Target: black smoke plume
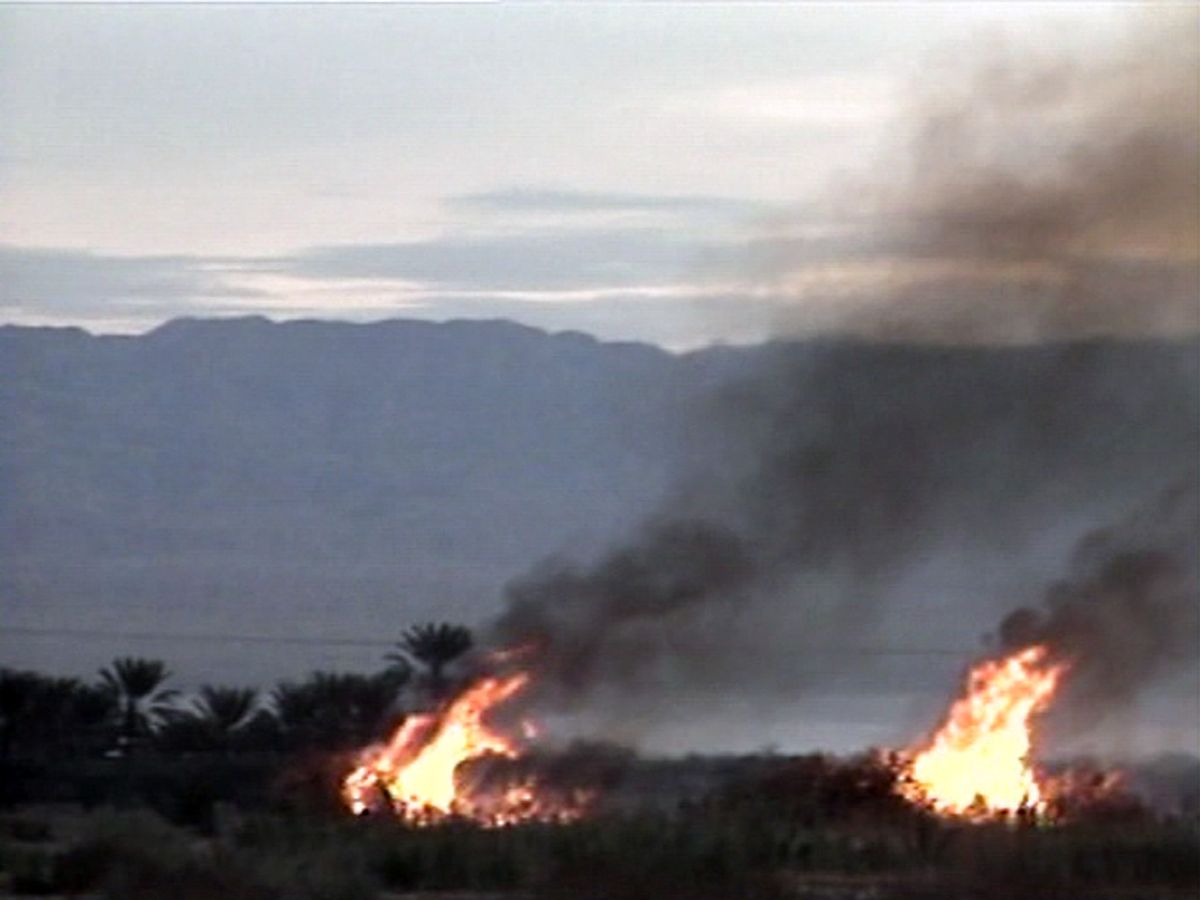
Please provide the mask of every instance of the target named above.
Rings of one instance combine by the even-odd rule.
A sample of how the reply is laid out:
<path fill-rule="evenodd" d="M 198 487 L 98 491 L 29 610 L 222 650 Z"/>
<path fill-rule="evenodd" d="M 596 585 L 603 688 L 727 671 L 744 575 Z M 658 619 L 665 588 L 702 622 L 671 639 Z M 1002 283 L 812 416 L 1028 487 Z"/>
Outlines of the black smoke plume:
<path fill-rule="evenodd" d="M 1091 532 L 1080 542 L 1071 561 L 1069 576 L 1051 587 L 1042 607 L 1017 609 L 1002 622 L 998 636 L 1005 650 L 1037 643 L 1047 646 L 1052 656 L 1069 665 L 1067 701 L 1077 709 L 1103 711 L 1131 700 L 1152 678 L 1200 660 L 1200 486 L 1191 478 L 1174 486 L 1118 524 Z"/>
<path fill-rule="evenodd" d="M 859 176 L 829 202 L 848 222 L 849 235 L 832 248 L 793 247 L 763 273 L 787 298 L 779 325 L 786 330 L 805 330 L 809 308 L 836 305 L 844 314 L 834 327 L 882 339 L 988 343 L 1103 336 L 1169 335 L 1200 330 L 1200 64 L 1200 8 L 1153 6 L 1128 10 L 1126 37 L 1101 51 L 1071 53 L 1061 43 L 1016 44 L 988 35 L 923 64 L 909 97 L 899 101 L 903 113 L 877 171 Z"/>
<path fill-rule="evenodd" d="M 732 596 L 755 575 L 755 566 L 739 535 L 703 521 L 678 519 L 649 522 L 634 541 L 611 552 L 596 565 L 585 568 L 551 559 L 508 587 L 506 612 L 497 625 L 500 641 L 535 658 L 539 672 L 570 692 L 581 691 L 612 670 L 639 663 L 637 658 L 622 659 L 629 647 L 614 639 L 625 627 L 668 626 L 673 616 L 716 598 Z"/>
<path fill-rule="evenodd" d="M 542 690 L 573 697 L 608 688 L 670 694 L 683 688 L 754 693 L 779 677 L 800 690 L 795 674 L 808 646 L 855 644 L 888 609 L 891 583 L 916 561 L 947 553 L 944 547 L 1001 553 L 1065 522 L 1110 521 L 1184 472 L 1191 478 L 1200 455 L 1200 343 L 1055 345 L 1005 349 L 904 347 L 847 343 L 779 345 L 773 363 L 721 390 L 693 437 L 704 441 L 708 460 L 654 519 L 626 542 L 589 565 L 550 559 L 511 584 L 491 639 L 502 646 L 526 648 Z M 1163 532 L 1147 532 L 1138 552 L 1178 547 L 1186 522 L 1161 521 Z M 956 599 L 956 609 L 981 624 L 997 614 L 979 609 L 970 593 Z M 832 663 L 839 670 L 851 669 L 858 661 L 849 655 Z M 943 564 L 959 568 L 969 565 L 951 556 Z"/>
<path fill-rule="evenodd" d="M 775 344 L 757 371 L 732 373 L 687 432 L 693 469 L 658 514 L 631 539 L 590 565 L 549 561 L 511 584 L 492 637 L 503 646 L 528 646 L 541 690 L 568 702 L 599 689 L 676 694 L 683 686 L 754 694 L 782 681 L 799 690 L 798 661 L 824 646 L 830 670 L 846 672 L 861 664 L 846 648 L 870 633 L 892 604 L 894 587 L 912 567 L 938 564 L 969 583 L 974 556 L 1014 556 L 1066 529 L 1089 530 L 1200 472 L 1200 204 L 1195 41 L 1182 40 L 1166 17 L 1150 23 L 1110 56 L 1090 63 L 1017 53 L 984 55 L 935 96 L 918 96 L 907 155 L 889 169 L 895 176 L 862 234 L 841 246 L 846 273 L 883 270 L 889 277 L 838 288 L 876 292 L 865 304 L 849 298 L 838 331 L 887 340 L 871 342 L 834 338 Z M 1184 638 L 1195 640 L 1195 571 L 1183 552 L 1195 534 L 1194 493 L 1183 492 L 1140 527 L 1097 532 L 1076 555 L 1069 580 L 1054 590 L 1046 610 L 1014 615 L 1003 628 L 1004 641 L 1044 637 L 1078 660 L 1080 695 L 1121 699 L 1154 678 Z M 979 607 L 969 589 L 943 613 L 985 624 L 998 612 Z M 782 285 L 805 266 L 805 247 L 765 278 Z M 800 326 L 811 297 L 798 296 L 781 328 Z"/>

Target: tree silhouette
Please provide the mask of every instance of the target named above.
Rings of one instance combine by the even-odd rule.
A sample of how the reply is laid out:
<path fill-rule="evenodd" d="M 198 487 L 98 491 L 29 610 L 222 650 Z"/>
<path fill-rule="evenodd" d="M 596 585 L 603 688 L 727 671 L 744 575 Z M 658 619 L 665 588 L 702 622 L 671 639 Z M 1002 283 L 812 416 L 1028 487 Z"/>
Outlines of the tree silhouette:
<path fill-rule="evenodd" d="M 199 695 L 193 702 L 195 711 L 219 748 L 228 751 L 231 738 L 236 731 L 247 723 L 254 709 L 258 694 L 254 689 L 205 685 L 200 690 Z"/>
<path fill-rule="evenodd" d="M 440 696 L 446 689 L 445 669 L 473 646 L 473 640 L 470 630 L 463 626 L 446 623 L 432 623 L 413 627 L 404 632 L 398 645 L 399 651 L 387 654 L 386 659 L 394 664 L 409 658 L 415 659 L 425 668 L 429 689 L 434 696 Z"/>
<path fill-rule="evenodd" d="M 32 723 L 31 736 L 43 752 L 60 753 L 68 749 L 74 727 L 75 699 L 84 686 L 75 678 L 39 676 L 33 699 L 35 716 Z"/>
<path fill-rule="evenodd" d="M 111 742 L 112 736 L 111 729 L 115 725 L 118 711 L 118 696 L 108 684 L 81 684 L 72 695 L 69 717 L 74 749 L 84 748 L 89 750 Z"/>
<path fill-rule="evenodd" d="M 36 701 L 41 679 L 36 673 L 7 669 L 0 669 L 0 758 L 9 759 L 14 747 L 36 715 Z"/>
<path fill-rule="evenodd" d="M 200 689 L 199 696 L 194 702 L 195 711 L 213 727 L 219 735 L 228 736 L 246 721 L 253 710 L 257 697 L 257 692 L 251 688 L 226 687 L 206 685 Z"/>
<path fill-rule="evenodd" d="M 254 689 L 205 685 L 199 691 L 190 708 L 169 711 L 155 735 L 157 746 L 169 752 L 201 752 L 215 750 L 230 752 L 234 741 L 242 736 L 251 719 L 258 693 Z"/>
<path fill-rule="evenodd" d="M 33 750 L 40 754 L 74 753 L 90 746 L 92 742 L 112 721 L 115 710 L 115 696 L 104 686 L 82 684 L 76 678 L 50 677 L 33 672 L 0 669 L 0 757 L 7 758 L 17 749 L 27 752 Z"/>
<path fill-rule="evenodd" d="M 373 675 L 351 673 L 315 672 L 302 682 L 282 682 L 272 694 L 273 705 L 284 737 L 289 744 L 302 747 L 318 746 L 324 749 L 334 749 L 357 745 L 380 737 L 400 690 L 407 679 L 409 670 L 405 667 L 394 667 Z"/>
<path fill-rule="evenodd" d="M 163 689 L 162 685 L 170 675 L 162 661 L 142 658 L 124 657 L 115 660 L 108 668 L 101 670 L 100 675 L 105 685 L 115 692 L 120 704 L 120 738 L 123 744 L 129 744 L 149 734 L 155 725 L 169 710 L 169 703 L 176 696 L 176 691 Z"/>

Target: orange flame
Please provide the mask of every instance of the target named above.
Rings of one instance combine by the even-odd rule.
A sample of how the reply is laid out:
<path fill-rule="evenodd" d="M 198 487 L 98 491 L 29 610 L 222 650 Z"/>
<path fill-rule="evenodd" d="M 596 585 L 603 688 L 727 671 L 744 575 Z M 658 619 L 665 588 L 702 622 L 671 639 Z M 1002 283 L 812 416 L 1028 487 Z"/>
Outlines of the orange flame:
<path fill-rule="evenodd" d="M 901 793 L 914 802 L 927 805 L 942 814 L 975 818 L 1000 816 L 1021 810 L 1040 811 L 1044 804 L 1041 786 L 1030 764 L 1032 718 L 1050 703 L 1066 667 L 1060 663 L 1047 663 L 1047 648 L 1034 645 L 997 660 L 987 660 L 971 668 L 963 695 L 952 704 L 945 721 L 925 747 L 912 756 L 900 784 Z"/>
<path fill-rule="evenodd" d="M 464 776 L 465 764 L 489 755 L 514 759 L 520 755 L 518 744 L 485 723 L 487 712 L 516 695 L 529 682 L 526 673 L 484 678 L 473 683 L 439 712 L 410 715 L 386 744 L 371 745 L 359 753 L 356 766 L 342 781 L 343 802 L 357 815 L 389 805 L 399 816 L 415 824 L 427 824 L 452 816 L 466 817 L 488 826 L 505 825 L 533 819 L 567 820 L 581 815 L 586 798 L 580 796 L 563 803 L 540 797 L 533 782 L 506 785 L 492 792 L 473 787 Z"/>
<path fill-rule="evenodd" d="M 379 801 L 381 789 L 401 814 L 410 818 L 446 816 L 456 812 L 457 787 L 454 773 L 464 761 L 488 754 L 512 757 L 518 754 L 512 742 L 486 725 L 483 718 L 489 709 L 510 698 L 524 687 L 528 679 L 523 673 L 506 677 L 490 677 L 479 680 L 457 697 L 440 713 L 412 715 L 397 729 L 388 743 L 369 747 L 360 753 L 358 765 L 343 781 L 342 796 L 355 814 L 367 812 Z"/>

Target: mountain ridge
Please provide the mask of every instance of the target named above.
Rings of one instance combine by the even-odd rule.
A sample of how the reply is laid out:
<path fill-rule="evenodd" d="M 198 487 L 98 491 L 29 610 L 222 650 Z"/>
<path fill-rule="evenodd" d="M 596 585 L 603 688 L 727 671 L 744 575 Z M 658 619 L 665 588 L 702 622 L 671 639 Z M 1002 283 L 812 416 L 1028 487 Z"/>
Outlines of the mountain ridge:
<path fill-rule="evenodd" d="M 79 328 L 0 327 L 0 595 L 7 624 L 107 630 L 289 634 L 298 620 L 318 635 L 367 634 L 431 617 L 477 622 L 494 612 L 504 583 L 547 554 L 587 560 L 696 487 L 738 469 L 746 448 L 724 457 L 723 441 L 743 428 L 720 404 L 742 402 L 741 390 L 801 415 L 879 408 L 880 386 L 931 390 L 941 371 L 979 382 L 981 402 L 1007 404 L 1017 416 L 1045 418 L 1048 438 L 1025 418 L 1014 453 L 1035 452 L 1065 485 L 1030 480 L 1070 520 L 1094 480 L 1097 493 L 1140 490 L 1180 462 L 1195 440 L 1196 389 L 1187 387 L 1200 359 L 1200 340 L 1093 341 L 1023 347 L 915 346 L 832 339 L 707 348 L 676 354 L 650 344 L 602 341 L 577 332 L 551 332 L 504 321 L 275 322 L 257 318 L 174 320 L 142 336 L 93 335 Z M 9 640 L 0 649 L 15 661 L 49 668 L 78 655 L 68 643 Z M 159 650 L 193 672 L 222 671 L 234 650 L 183 645 Z M 272 677 L 293 663 L 261 653 L 245 663 L 248 677 Z M 90 651 L 100 658 L 130 649 L 99 639 Z M 978 453 L 968 434 L 947 453 Z M 305 664 L 347 665 L 349 656 L 335 654 Z"/>

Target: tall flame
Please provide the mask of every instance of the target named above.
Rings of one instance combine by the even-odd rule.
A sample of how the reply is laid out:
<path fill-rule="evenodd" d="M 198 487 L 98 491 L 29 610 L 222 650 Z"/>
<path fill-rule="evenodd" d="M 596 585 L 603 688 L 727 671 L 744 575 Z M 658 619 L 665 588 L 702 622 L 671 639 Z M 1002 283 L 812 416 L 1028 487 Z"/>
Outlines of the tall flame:
<path fill-rule="evenodd" d="M 1023 810 L 1037 811 L 1043 807 L 1042 789 L 1030 764 L 1032 719 L 1050 703 L 1065 670 L 1064 664 L 1047 662 L 1047 648 L 1035 644 L 1001 659 L 984 661 L 970 669 L 963 696 L 953 703 L 945 720 L 924 749 L 913 754 L 899 790 L 912 801 L 928 805 L 942 814 L 971 817 L 986 817 Z"/>
<path fill-rule="evenodd" d="M 386 796 L 398 813 L 409 819 L 424 820 L 470 812 L 463 809 L 456 781 L 456 771 L 461 763 L 489 754 L 515 758 L 518 750 L 513 742 L 486 724 L 485 715 L 493 707 L 510 698 L 524 687 L 529 678 L 525 673 L 502 677 L 485 677 L 474 683 L 439 712 L 410 715 L 386 744 L 373 745 L 360 752 L 357 766 L 342 782 L 342 796 L 352 811 L 358 814 L 371 810 Z"/>
<path fill-rule="evenodd" d="M 493 763 L 500 760 L 519 760 L 522 756 L 522 742 L 491 727 L 485 719 L 491 710 L 520 692 L 530 680 L 525 673 L 479 678 L 437 712 L 410 715 L 386 743 L 373 745 L 360 752 L 354 769 L 342 780 L 341 792 L 344 802 L 356 814 L 387 809 L 413 824 L 431 824 L 452 816 L 471 820 L 483 826 L 502 826 L 528 821 L 570 821 L 585 815 L 596 796 L 591 789 L 544 784 L 534 768 L 519 765 L 507 772 Z M 520 726 L 526 741 L 538 736 L 534 724 L 525 720 Z"/>

